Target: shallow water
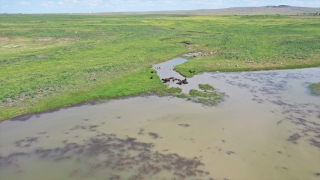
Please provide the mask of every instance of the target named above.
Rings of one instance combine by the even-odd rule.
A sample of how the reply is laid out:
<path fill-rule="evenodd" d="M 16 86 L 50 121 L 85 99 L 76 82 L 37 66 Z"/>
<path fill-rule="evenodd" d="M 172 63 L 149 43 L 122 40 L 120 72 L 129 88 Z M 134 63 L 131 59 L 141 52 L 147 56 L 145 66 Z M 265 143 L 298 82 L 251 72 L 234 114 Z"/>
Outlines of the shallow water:
<path fill-rule="evenodd" d="M 317 146 L 320 141 L 320 97 L 311 96 L 307 88 L 307 82 L 319 82 L 320 74 L 320 68 L 309 69 L 235 73 L 204 73 L 188 79 L 189 84 L 182 86 L 184 92 L 197 88 L 198 83 L 208 83 L 228 95 L 224 102 L 214 107 L 207 107 L 181 99 L 166 97 L 161 98 L 153 96 L 132 98 L 121 100 L 113 100 L 107 103 L 92 105 L 85 105 L 33 116 L 27 120 L 11 120 L 0 123 L 0 169 L 1 179 L 175 179 L 254 179 L 282 179 L 318 179 L 317 173 L 320 173 L 320 146 Z M 176 72 L 169 70 L 181 59 L 162 64 L 163 69 L 157 70 L 161 78 L 174 76 L 180 78 Z M 172 83 L 168 86 L 179 86 Z"/>

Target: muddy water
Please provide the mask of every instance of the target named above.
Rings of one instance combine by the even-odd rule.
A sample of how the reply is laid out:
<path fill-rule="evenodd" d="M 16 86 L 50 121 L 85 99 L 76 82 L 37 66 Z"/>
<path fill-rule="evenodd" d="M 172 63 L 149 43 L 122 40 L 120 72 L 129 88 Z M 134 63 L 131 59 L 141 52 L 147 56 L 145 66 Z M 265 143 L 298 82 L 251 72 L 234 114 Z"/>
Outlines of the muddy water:
<path fill-rule="evenodd" d="M 0 123 L 0 173 L 1 179 L 175 179 L 250 179 L 282 179 L 318 179 L 320 171 L 320 97 L 311 96 L 307 88 L 307 82 L 318 82 L 320 77 L 320 68 L 311 68 L 295 70 L 236 73 L 205 73 L 188 79 L 189 84 L 182 87 L 184 92 L 196 87 L 200 83 L 207 83 L 212 85 L 229 96 L 225 101 L 215 107 L 207 107 L 181 99 L 169 97 L 160 98 L 154 96 L 133 98 L 122 100 L 113 100 L 107 103 L 92 105 L 86 105 L 64 109 L 49 113 L 45 113 L 27 118 L 14 119 Z M 176 60 L 170 64 L 162 64 L 162 69 L 157 70 L 160 77 L 179 76 L 170 70 Z M 179 86 L 172 83 L 168 86 Z"/>

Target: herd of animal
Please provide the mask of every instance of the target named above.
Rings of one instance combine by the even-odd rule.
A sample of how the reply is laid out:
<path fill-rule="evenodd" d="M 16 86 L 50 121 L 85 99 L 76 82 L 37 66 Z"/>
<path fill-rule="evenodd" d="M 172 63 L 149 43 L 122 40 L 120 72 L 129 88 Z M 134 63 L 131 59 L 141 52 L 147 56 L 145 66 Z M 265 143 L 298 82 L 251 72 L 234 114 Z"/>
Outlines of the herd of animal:
<path fill-rule="evenodd" d="M 177 78 L 171 77 L 167 78 L 165 78 L 161 79 L 163 83 L 170 83 L 171 81 L 173 82 L 177 81 L 176 85 L 177 84 L 179 85 L 188 84 L 186 77 L 184 77 L 186 78 L 182 80 Z M 189 70 L 190 73 L 194 74 L 195 72 L 194 70 L 192 71 L 193 70 Z M 158 67 L 155 68 L 157 69 L 162 69 L 162 67 L 160 66 Z M 151 76 L 150 79 L 153 79 L 153 76 Z M 151 73 L 154 73 L 154 71 L 151 71 Z"/>
<path fill-rule="evenodd" d="M 163 83 L 168 83 L 169 81 L 169 84 L 172 80 L 172 82 L 179 81 L 175 84 L 181 85 L 184 84 L 188 84 L 186 77 L 184 80 L 177 79 L 179 78 L 169 77 L 171 78 L 167 78 L 161 79 Z"/>

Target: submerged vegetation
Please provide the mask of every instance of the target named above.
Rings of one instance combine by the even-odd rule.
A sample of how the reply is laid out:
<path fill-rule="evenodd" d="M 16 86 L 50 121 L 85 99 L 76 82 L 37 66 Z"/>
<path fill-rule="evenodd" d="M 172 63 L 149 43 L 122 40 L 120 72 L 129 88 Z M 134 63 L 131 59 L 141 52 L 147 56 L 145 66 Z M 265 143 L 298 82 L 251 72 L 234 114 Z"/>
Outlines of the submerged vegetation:
<path fill-rule="evenodd" d="M 181 179 L 190 178 L 205 177 L 209 179 L 211 175 L 208 171 L 205 171 L 205 165 L 199 157 L 187 158 L 175 153 L 163 153 L 153 150 L 155 146 L 153 143 L 147 143 L 136 141 L 136 138 L 132 138 L 128 137 L 125 139 L 118 138 L 115 134 L 110 134 L 101 133 L 89 139 L 87 143 L 83 144 L 73 142 L 63 141 L 63 145 L 59 147 L 49 148 L 40 147 L 35 149 L 30 152 L 24 152 L 23 148 L 32 146 L 32 143 L 37 143 L 37 138 L 27 138 L 19 140 L 15 142 L 16 146 L 21 149 L 6 156 L 0 158 L 0 165 L 3 167 L 11 167 L 20 168 L 17 162 L 23 158 L 31 155 L 35 156 L 43 161 L 51 162 L 55 162 L 55 163 L 68 160 L 84 164 L 87 166 L 76 167 L 69 173 L 71 178 L 86 179 L 95 177 L 100 171 L 109 172 L 104 175 L 105 179 L 122 179 L 119 177 L 124 176 L 124 179 L 136 180 L 143 179 L 150 179 L 164 172 L 168 173 L 172 177 Z M 92 131 L 92 128 L 84 125 L 78 125 L 69 130 Z M 149 135 L 156 139 L 158 138 L 158 134 L 150 132 Z M 130 174 L 130 177 L 125 177 L 126 173 Z M 89 168 L 91 170 L 88 172 L 84 167 Z"/>
<path fill-rule="evenodd" d="M 316 96 L 320 96 L 320 83 L 315 83 L 311 84 L 308 86 L 311 91 L 312 94 Z"/>
<path fill-rule="evenodd" d="M 320 66 L 320 22 L 318 18 L 295 18 L 280 16 L 212 16 L 180 15 L 36 15 L 14 15 L 2 14 L 0 24 L 0 121 L 23 114 L 33 113 L 86 101 L 107 98 L 137 95 L 144 93 L 171 94 L 177 94 L 181 97 L 195 98 L 191 94 L 197 95 L 197 100 L 206 104 L 209 97 L 217 96 L 209 89 L 203 89 L 208 92 L 193 91 L 188 95 L 181 95 L 178 89 L 167 89 L 166 85 L 162 84 L 156 74 L 150 79 L 150 66 L 189 52 L 202 52 L 201 56 L 191 57 L 189 61 L 174 68 L 180 73 L 189 77 L 195 74 L 188 71 L 192 69 L 197 73 L 206 72 L 278 69 Z"/>

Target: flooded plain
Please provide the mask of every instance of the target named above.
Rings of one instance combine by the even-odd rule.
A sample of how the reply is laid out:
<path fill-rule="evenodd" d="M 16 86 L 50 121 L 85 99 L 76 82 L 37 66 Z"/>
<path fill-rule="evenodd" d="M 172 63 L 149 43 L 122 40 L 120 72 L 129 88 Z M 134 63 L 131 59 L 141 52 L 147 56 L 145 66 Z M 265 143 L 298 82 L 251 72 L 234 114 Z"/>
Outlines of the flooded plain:
<path fill-rule="evenodd" d="M 213 107 L 208 107 L 179 98 L 150 96 L 114 100 L 104 103 L 89 105 L 81 105 L 44 113 L 20 117 L 0 123 L 0 179 L 46 179 L 50 180 L 63 179 L 167 179 L 242 180 L 301 179 L 320 179 L 320 97 L 310 95 L 307 85 L 312 82 L 319 82 L 320 76 L 320 68 L 307 68 L 309 69 L 232 73 L 203 73 L 188 79 L 189 84 L 182 86 L 172 83 L 167 84 L 171 87 L 180 86 L 186 94 L 191 89 L 197 89 L 198 84 L 210 84 L 220 91 L 225 92 L 227 96 L 223 102 Z M 172 70 L 173 66 L 185 60 L 179 58 L 154 67 L 163 66 L 156 70 L 161 78 L 173 76 L 179 78 L 184 78 Z"/>

